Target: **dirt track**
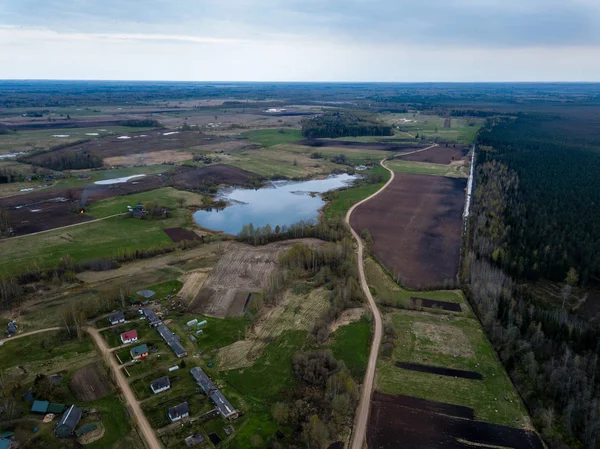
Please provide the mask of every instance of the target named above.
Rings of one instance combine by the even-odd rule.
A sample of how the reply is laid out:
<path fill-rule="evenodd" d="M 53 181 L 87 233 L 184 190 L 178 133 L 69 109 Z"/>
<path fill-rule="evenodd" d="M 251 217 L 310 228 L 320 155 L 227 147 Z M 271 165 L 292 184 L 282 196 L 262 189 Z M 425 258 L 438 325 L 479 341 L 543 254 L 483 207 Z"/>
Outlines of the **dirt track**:
<path fill-rule="evenodd" d="M 109 348 L 97 329 L 89 327 L 86 330 L 91 336 L 104 358 L 108 361 L 113 372 L 118 386 L 137 423 L 139 430 L 145 441 L 147 446 L 151 449 L 162 449 L 162 446 L 144 414 L 129 385 L 114 357 L 112 355 Z"/>
<path fill-rule="evenodd" d="M 59 327 L 53 327 L 51 328 L 41 329 L 16 335 L 12 337 L 0 340 L 0 346 L 1 346 L 6 342 L 15 340 L 20 338 L 45 332 L 56 331 L 58 331 L 62 329 Z"/>
<path fill-rule="evenodd" d="M 357 261 L 361 286 L 374 317 L 375 325 L 373 339 L 369 356 L 368 364 L 363 383 L 359 404 L 357 408 L 350 449 L 362 449 L 365 440 L 370 408 L 370 402 L 375 376 L 375 372 L 376 364 L 382 337 L 382 321 L 380 313 L 368 286 L 364 270 L 364 262 L 363 260 L 364 248 L 361 238 L 352 227 L 350 223 L 352 214 L 357 207 L 375 197 L 386 189 L 393 181 L 395 176 L 394 172 L 385 165 L 386 158 L 379 162 L 381 166 L 390 172 L 391 176 L 387 183 L 379 190 L 370 196 L 357 203 L 349 209 L 346 215 L 345 220 L 348 225 L 357 244 Z M 428 147 L 414 151 L 414 153 L 421 152 L 437 146 L 437 144 Z"/>

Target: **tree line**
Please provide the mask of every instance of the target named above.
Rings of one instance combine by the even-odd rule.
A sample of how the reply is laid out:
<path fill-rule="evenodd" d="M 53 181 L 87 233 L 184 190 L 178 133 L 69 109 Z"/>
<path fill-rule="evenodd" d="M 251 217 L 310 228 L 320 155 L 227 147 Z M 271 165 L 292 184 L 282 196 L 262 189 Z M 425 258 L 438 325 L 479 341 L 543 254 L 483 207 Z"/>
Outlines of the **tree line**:
<path fill-rule="evenodd" d="M 316 117 L 306 118 L 301 121 L 302 129 L 302 135 L 307 138 L 329 138 L 365 136 L 393 136 L 393 130 L 391 126 L 380 122 L 370 116 L 364 115 L 360 115 L 353 113 L 336 111 L 338 112 L 327 112 Z"/>

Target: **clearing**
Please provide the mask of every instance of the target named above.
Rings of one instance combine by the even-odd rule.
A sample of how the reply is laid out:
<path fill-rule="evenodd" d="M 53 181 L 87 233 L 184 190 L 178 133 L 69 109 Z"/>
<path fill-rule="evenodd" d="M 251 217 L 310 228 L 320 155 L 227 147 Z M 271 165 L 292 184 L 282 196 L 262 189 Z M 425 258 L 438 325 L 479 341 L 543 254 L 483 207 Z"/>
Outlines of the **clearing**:
<path fill-rule="evenodd" d="M 78 400 L 82 402 L 90 401 L 102 398 L 106 396 L 112 392 L 113 388 L 106 376 L 106 373 L 102 372 L 98 364 L 90 364 L 80 369 L 71 376 L 70 386 L 75 393 Z"/>

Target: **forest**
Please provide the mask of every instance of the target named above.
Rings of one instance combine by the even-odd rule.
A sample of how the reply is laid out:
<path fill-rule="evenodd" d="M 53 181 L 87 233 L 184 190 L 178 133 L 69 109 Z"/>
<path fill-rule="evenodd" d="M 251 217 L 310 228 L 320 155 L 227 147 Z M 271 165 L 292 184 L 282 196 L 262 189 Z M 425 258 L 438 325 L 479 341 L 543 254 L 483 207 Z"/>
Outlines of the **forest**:
<path fill-rule="evenodd" d="M 583 142 L 593 146 L 593 138 L 585 139 L 586 128 L 579 125 L 580 133 L 557 138 L 553 136 L 554 125 L 567 126 L 563 117 L 520 114 L 514 118 L 492 118 L 479 133 L 472 214 L 469 223 L 462 273 L 465 289 L 488 335 L 527 406 L 540 433 L 551 449 L 596 448 L 600 429 L 600 378 L 598 374 L 598 333 L 594 325 L 572 314 L 565 304 L 537 301 L 529 296 L 526 282 L 542 278 L 559 283 L 566 297 L 574 286 L 597 283 L 599 230 L 596 225 L 600 212 L 598 171 L 600 167 L 600 153 L 578 146 Z"/>
<path fill-rule="evenodd" d="M 337 111 L 338 112 L 327 112 L 316 117 L 306 118 L 302 120 L 302 135 L 307 138 L 331 138 L 346 137 L 369 136 L 393 136 L 393 131 L 391 126 L 381 123 L 369 116 Z"/>
<path fill-rule="evenodd" d="M 83 151 L 85 152 L 63 153 L 59 153 L 49 152 L 44 156 L 38 159 L 32 159 L 31 162 L 42 167 L 58 171 L 97 168 L 102 167 L 103 163 L 103 158 L 91 152 Z"/>

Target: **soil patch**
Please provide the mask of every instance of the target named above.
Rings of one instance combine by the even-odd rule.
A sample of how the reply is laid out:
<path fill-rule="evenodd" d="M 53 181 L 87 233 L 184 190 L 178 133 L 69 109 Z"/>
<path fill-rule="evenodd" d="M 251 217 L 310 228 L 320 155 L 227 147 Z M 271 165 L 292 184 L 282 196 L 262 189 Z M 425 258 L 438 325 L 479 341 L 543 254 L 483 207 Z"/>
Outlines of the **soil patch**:
<path fill-rule="evenodd" d="M 358 231 L 368 229 L 373 239 L 372 252 L 394 276 L 398 278 L 403 285 L 413 289 L 424 288 L 445 287 L 455 282 L 458 271 L 466 179 L 460 179 L 401 173 L 396 175 L 392 183 L 380 194 L 357 208 L 351 218 L 351 226 Z"/>
<path fill-rule="evenodd" d="M 202 269 L 189 273 L 186 278 L 183 286 L 179 293 L 180 297 L 188 301 L 192 301 L 198 294 L 209 275 L 210 270 Z"/>
<path fill-rule="evenodd" d="M 460 328 L 450 325 L 429 323 L 427 322 L 416 321 L 412 323 L 412 331 L 416 338 L 415 347 L 418 350 L 444 354 L 459 357 L 474 357 L 474 351 L 468 338 Z"/>
<path fill-rule="evenodd" d="M 531 431 L 475 421 L 465 415 L 467 411 L 461 407 L 401 396 L 391 396 L 375 392 L 372 400 L 367 433 L 367 446 L 383 449 L 394 449 L 400 447 L 407 449 L 472 449 L 477 446 L 488 445 L 486 446 L 520 449 L 543 449 L 543 445 L 538 435 Z"/>
<path fill-rule="evenodd" d="M 435 308 L 444 310 L 448 311 L 461 312 L 462 310 L 460 304 L 445 301 L 435 300 L 417 297 L 410 297 L 410 302 L 412 306 L 430 308 Z"/>
<path fill-rule="evenodd" d="M 211 166 L 196 168 L 179 167 L 176 174 L 172 176 L 174 186 L 187 189 L 200 189 L 205 188 L 211 184 L 246 185 L 252 178 L 259 179 L 259 175 L 237 167 L 221 164 L 217 164 Z"/>
<path fill-rule="evenodd" d="M 106 396 L 112 392 L 112 388 L 105 374 L 99 370 L 95 363 L 80 369 L 73 375 L 70 381 L 70 387 L 74 392 L 78 400 L 84 402 L 99 399 Z"/>
<path fill-rule="evenodd" d="M 389 143 L 384 141 L 380 143 L 337 140 L 307 139 L 296 142 L 295 144 L 318 148 L 319 147 L 345 147 L 368 150 L 377 150 L 399 152 L 404 152 L 413 151 L 425 148 L 425 146 L 413 145 L 415 144 Z"/>
<path fill-rule="evenodd" d="M 364 308 L 352 308 L 343 311 L 338 319 L 333 322 L 330 326 L 330 333 L 335 332 L 339 327 L 350 324 L 359 320 L 363 316 L 364 312 Z"/>
<path fill-rule="evenodd" d="M 194 232 L 190 230 L 187 230 L 183 228 L 165 228 L 164 231 L 167 235 L 172 241 L 177 243 L 182 241 L 195 240 L 200 240 L 201 238 Z"/>
<path fill-rule="evenodd" d="M 464 158 L 469 151 L 469 147 L 464 145 L 456 145 L 453 147 L 438 146 L 425 151 L 403 156 L 402 155 L 398 156 L 398 159 L 417 162 L 422 162 L 440 164 L 446 165 Z"/>
<path fill-rule="evenodd" d="M 461 370 L 455 369 L 451 369 L 440 367 L 425 365 L 416 363 L 400 362 L 396 362 L 396 366 L 403 369 L 446 376 L 453 377 L 478 380 L 482 380 L 483 376 L 479 373 L 471 371 Z"/>

